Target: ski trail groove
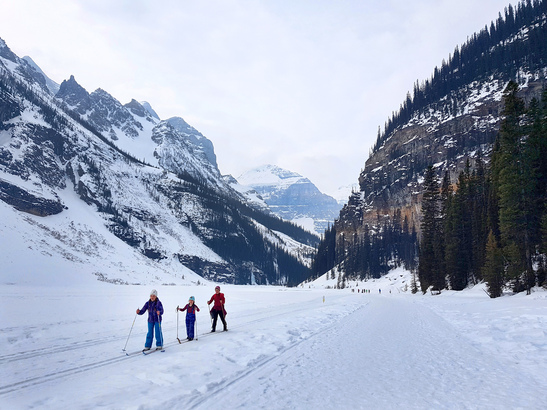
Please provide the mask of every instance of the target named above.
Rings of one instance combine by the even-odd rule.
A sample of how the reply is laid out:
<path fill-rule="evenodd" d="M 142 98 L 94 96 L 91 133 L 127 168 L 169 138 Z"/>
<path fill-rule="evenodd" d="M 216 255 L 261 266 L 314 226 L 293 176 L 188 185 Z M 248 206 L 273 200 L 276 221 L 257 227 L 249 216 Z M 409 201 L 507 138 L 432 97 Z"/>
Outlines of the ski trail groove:
<path fill-rule="evenodd" d="M 99 344 L 103 344 L 112 343 L 114 338 L 115 341 L 124 341 L 128 336 L 118 336 L 113 338 L 112 336 L 106 336 L 98 338 L 80 342 L 74 342 L 65 346 L 61 345 L 8 354 L 0 355 L 0 365 L 16 361 L 42 357 L 53 354 L 80 349 L 82 349 Z M 289 312 L 302 310 L 302 308 L 294 310 L 293 306 L 299 306 L 297 302 L 284 305 L 280 310 L 280 313 L 270 317 L 278 316 Z M 238 315 L 238 319 L 256 316 L 257 313 Z M 164 330 L 174 330 L 177 325 L 171 325 L 164 327 L 162 326 Z M 301 304 L 315 303 L 315 301 L 309 301 Z M 145 336 L 146 332 L 139 332 L 141 336 Z M 258 321 L 256 320 L 249 323 L 255 323 Z M 204 332 L 203 335 L 208 334 L 208 332 Z"/>
<path fill-rule="evenodd" d="M 2 396 L 38 385 L 88 371 L 108 366 L 136 358 L 142 356 L 142 349 L 129 353 L 120 351 L 120 356 L 112 357 L 98 361 L 94 361 L 81 365 L 55 371 L 42 375 L 18 381 L 0 386 L 0 396 Z M 9 354 L 0 357 L 0 367 L 15 361 L 44 358 L 57 354 L 61 354 L 67 351 L 83 349 L 100 344 L 112 343 L 112 338 L 101 337 L 83 342 L 76 342 L 66 347 L 60 346 L 49 348 L 31 350 L 26 352 Z M 311 299 L 310 301 L 299 303 L 289 303 L 279 307 L 273 315 L 268 311 L 260 311 L 244 315 L 238 315 L 238 319 L 242 318 L 250 318 L 258 316 L 256 319 L 238 322 L 233 326 L 229 326 L 230 331 L 236 330 L 243 327 L 275 318 L 283 316 L 290 312 L 295 313 L 306 311 L 317 306 L 317 301 Z M 213 335 L 224 332 L 219 331 L 215 333 L 205 332 L 197 335 L 199 339 L 208 338 Z M 174 341 L 163 343 L 165 348 L 173 347 L 180 345 L 176 339 Z M 126 338 L 124 337 L 116 337 L 115 342 Z M 297 309 L 293 306 L 299 306 Z M 171 329 L 170 325 L 167 329 Z"/>
<path fill-rule="evenodd" d="M 258 371 L 271 362 L 278 359 L 291 351 L 303 343 L 307 342 L 321 335 L 337 325 L 337 322 L 333 322 L 320 329 L 314 333 L 290 345 L 283 348 L 274 355 L 268 356 L 253 362 L 253 366 L 241 371 L 238 375 L 229 379 L 216 383 L 214 390 L 208 390 L 199 397 L 191 400 L 187 403 L 190 408 L 196 408 L 216 399 L 226 388 L 231 386 L 250 376 L 254 373 Z M 345 318 L 358 311 L 366 307 L 370 302 L 362 304 L 354 310 L 348 312 Z"/>

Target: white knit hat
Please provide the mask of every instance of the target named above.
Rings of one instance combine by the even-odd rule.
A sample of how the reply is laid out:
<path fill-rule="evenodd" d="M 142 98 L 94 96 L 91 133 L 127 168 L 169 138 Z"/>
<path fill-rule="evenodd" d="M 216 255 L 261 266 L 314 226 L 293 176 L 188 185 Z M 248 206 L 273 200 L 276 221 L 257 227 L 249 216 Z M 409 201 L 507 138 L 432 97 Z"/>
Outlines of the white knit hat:
<path fill-rule="evenodd" d="M 151 296 L 153 295 L 157 297 L 157 292 L 154 288 L 150 293 L 150 297 Z"/>

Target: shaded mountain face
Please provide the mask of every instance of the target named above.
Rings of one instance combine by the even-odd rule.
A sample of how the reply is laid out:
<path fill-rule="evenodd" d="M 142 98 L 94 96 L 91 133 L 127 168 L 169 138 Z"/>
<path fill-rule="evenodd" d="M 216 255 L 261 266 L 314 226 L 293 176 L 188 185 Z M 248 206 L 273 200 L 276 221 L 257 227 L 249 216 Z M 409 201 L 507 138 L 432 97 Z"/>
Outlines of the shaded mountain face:
<path fill-rule="evenodd" d="M 124 261 L 128 256 L 159 272 L 155 277 L 180 277 L 181 272 L 194 272 L 207 279 L 232 283 L 287 284 L 301 282 L 306 276 L 316 237 L 248 204 L 247 200 L 224 181 L 217 167 L 213 144 L 180 117 L 161 122 L 152 109 L 134 100 L 124 106 L 103 89 L 90 93 L 78 84 L 74 76 L 63 82 L 54 96 L 48 88 L 43 74 L 11 52 L 4 42 L 0 41 L 0 209 L 3 215 L 15 211 L 22 228 L 31 226 L 39 240 L 40 250 L 26 252 L 50 253 L 54 258 L 82 266 L 101 255 L 101 270 L 94 273 L 102 280 L 124 282 L 122 271 L 128 269 Z M 94 238 L 95 249 L 79 247 L 77 238 Z M 50 226 L 33 218 L 55 218 L 63 224 Z M 138 271 L 131 277 L 140 282 Z M 116 246 L 123 250 L 111 252 Z"/>
<path fill-rule="evenodd" d="M 160 118 L 158 115 L 148 102 L 144 101 L 140 103 L 146 111 L 153 117 L 158 120 L 160 120 Z"/>
<path fill-rule="evenodd" d="M 188 124 L 180 117 L 172 117 L 166 121 L 176 130 L 187 138 L 187 143 L 198 147 L 199 156 L 201 155 L 216 168 L 218 167 L 213 145 L 211 141 L 206 138 L 198 131 L 193 127 Z"/>
<path fill-rule="evenodd" d="M 318 233 L 322 233 L 333 222 L 342 206 L 333 198 L 320 192 L 318 188 L 309 180 L 296 173 L 271 165 L 266 165 L 249 171 L 241 175 L 237 180 L 242 185 L 251 187 L 264 201 L 270 208 L 274 214 L 286 220 L 303 225 L 310 220 L 314 225 L 309 227 Z"/>

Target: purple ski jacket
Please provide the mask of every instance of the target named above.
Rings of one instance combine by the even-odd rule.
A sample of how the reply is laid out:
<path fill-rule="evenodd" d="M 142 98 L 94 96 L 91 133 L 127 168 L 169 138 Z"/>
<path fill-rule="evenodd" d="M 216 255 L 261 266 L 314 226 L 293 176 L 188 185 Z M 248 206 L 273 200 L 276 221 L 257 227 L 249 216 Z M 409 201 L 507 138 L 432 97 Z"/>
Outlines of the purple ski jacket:
<path fill-rule="evenodd" d="M 148 319 L 148 323 L 154 323 L 158 322 L 161 323 L 161 316 L 164 312 L 162 304 L 160 300 L 157 297 L 155 302 L 150 301 L 152 300 L 147 301 L 143 307 L 140 311 L 139 315 L 143 315 L 148 309 L 149 314 Z M 156 311 L 160 312 L 159 320 Z"/>

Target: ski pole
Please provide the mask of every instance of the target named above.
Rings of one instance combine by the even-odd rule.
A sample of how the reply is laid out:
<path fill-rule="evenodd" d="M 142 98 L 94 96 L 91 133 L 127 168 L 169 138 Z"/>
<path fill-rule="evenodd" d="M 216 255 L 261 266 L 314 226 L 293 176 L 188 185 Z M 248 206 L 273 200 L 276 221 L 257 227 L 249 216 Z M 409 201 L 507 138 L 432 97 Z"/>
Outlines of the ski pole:
<path fill-rule="evenodd" d="M 123 350 L 122 351 L 126 352 L 126 355 L 128 355 L 126 351 L 126 347 L 131 333 L 137 316 L 137 314 L 136 314 L 131 327 L 126 343 Z"/>
<path fill-rule="evenodd" d="M 221 306 L 222 310 L 221 310 L 223 322 L 224 327 L 224 331 L 227 331 L 226 312 L 224 306 L 224 305 L 221 301 Z"/>
<path fill-rule="evenodd" d="M 179 343 L 180 344 L 181 344 L 181 340 L 179 338 L 179 306 L 177 306 L 177 339 Z"/>
<path fill-rule="evenodd" d="M 197 342 L 198 338 L 197 317 L 197 313 L 195 310 L 195 339 Z"/>
<path fill-rule="evenodd" d="M 208 303 L 209 315 L 211 321 L 211 325 L 213 325 L 213 319 L 211 313 L 210 305 Z"/>
<path fill-rule="evenodd" d="M 161 318 L 159 314 L 158 315 L 158 321 L 161 339 L 162 352 L 164 349 L 164 340 L 162 330 L 161 322 Z"/>

